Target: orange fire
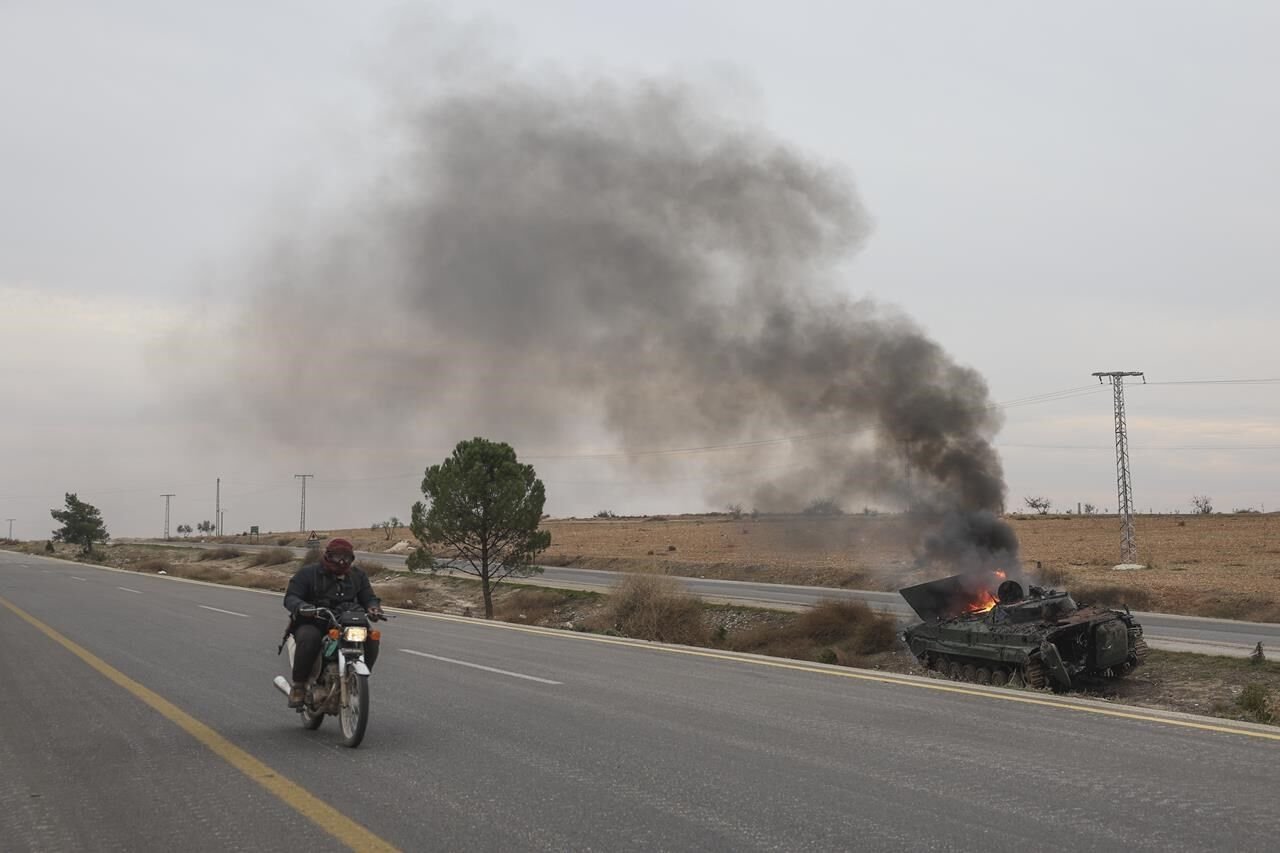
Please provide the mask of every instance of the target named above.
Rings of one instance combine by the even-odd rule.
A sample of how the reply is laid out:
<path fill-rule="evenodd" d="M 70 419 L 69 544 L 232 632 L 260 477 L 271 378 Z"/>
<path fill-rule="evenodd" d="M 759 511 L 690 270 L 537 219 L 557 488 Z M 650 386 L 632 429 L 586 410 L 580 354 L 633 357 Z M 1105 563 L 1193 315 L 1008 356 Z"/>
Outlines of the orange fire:
<path fill-rule="evenodd" d="M 974 600 L 970 602 L 966 609 L 966 613 L 983 613 L 992 609 L 999 602 L 989 591 L 983 590 L 978 592 Z"/>
<path fill-rule="evenodd" d="M 983 589 L 975 592 L 972 599 L 965 608 L 965 613 L 984 613 L 991 610 L 999 601 L 990 590 Z M 997 583 L 1008 578 L 1004 570 L 992 570 L 991 574 Z"/>

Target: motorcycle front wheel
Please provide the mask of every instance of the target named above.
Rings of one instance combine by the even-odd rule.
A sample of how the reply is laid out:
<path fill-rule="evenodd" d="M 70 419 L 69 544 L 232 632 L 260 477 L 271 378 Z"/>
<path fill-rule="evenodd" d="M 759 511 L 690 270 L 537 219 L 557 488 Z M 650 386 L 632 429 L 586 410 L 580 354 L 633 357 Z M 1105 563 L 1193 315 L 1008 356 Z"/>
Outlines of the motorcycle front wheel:
<path fill-rule="evenodd" d="M 345 746 L 355 748 L 361 743 L 367 727 L 369 711 L 369 693 L 368 676 L 356 674 L 354 667 L 347 671 L 347 702 L 340 710 L 339 717 Z"/>

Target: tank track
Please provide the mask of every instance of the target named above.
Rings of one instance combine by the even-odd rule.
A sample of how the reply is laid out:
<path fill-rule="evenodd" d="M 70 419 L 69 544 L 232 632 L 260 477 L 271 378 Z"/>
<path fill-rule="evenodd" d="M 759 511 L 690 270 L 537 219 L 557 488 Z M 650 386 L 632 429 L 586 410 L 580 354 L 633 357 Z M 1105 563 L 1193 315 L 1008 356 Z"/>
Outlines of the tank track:
<path fill-rule="evenodd" d="M 1144 639 L 1139 628 L 1130 628 L 1129 633 L 1132 647 L 1133 647 L 1137 665 L 1141 665 L 1145 660 L 1149 652 L 1149 648 Z"/>
<path fill-rule="evenodd" d="M 1023 670 L 1023 679 L 1027 687 L 1034 689 L 1043 689 L 1047 683 L 1047 679 L 1043 664 L 1038 657 L 1033 657 Z"/>
<path fill-rule="evenodd" d="M 1017 679 L 1021 676 L 1025 684 L 1039 688 L 1044 686 L 1046 680 L 1041 663 L 1035 658 L 1025 672 L 1023 668 L 1012 665 L 1001 666 L 988 661 L 934 654 L 930 654 L 921 658 L 921 662 L 928 668 L 947 678 L 961 682 L 986 684 L 994 686 L 1017 686 Z M 988 671 L 990 680 L 982 681 L 977 671 L 984 668 Z"/>

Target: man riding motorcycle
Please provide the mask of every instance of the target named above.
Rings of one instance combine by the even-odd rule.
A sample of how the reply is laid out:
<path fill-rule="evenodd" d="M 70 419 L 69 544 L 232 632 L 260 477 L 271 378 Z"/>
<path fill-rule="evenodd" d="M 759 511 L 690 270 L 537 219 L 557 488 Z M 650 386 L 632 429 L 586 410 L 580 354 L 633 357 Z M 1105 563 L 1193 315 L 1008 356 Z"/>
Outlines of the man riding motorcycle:
<path fill-rule="evenodd" d="M 303 565 L 289 582 L 283 605 L 293 617 L 289 627 L 295 642 L 291 688 L 288 697 L 288 707 L 297 708 L 304 704 L 306 683 L 321 652 L 324 633 L 322 626 L 306 608 L 323 607 L 334 611 L 356 603 L 367 612 L 371 620 L 385 618 L 366 574 L 354 564 L 354 549 L 350 541 L 336 537 L 327 544 L 320 562 Z M 364 648 L 365 663 L 371 670 L 377 658 L 380 644 L 375 640 L 366 640 Z"/>

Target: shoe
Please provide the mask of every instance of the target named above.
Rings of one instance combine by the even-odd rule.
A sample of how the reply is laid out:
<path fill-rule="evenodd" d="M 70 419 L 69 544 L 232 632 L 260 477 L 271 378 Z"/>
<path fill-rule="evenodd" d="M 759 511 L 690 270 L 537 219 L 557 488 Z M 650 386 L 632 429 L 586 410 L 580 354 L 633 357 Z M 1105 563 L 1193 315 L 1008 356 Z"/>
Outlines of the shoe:
<path fill-rule="evenodd" d="M 302 708 L 305 698 L 305 685 L 295 681 L 291 686 L 288 698 L 288 708 Z"/>

